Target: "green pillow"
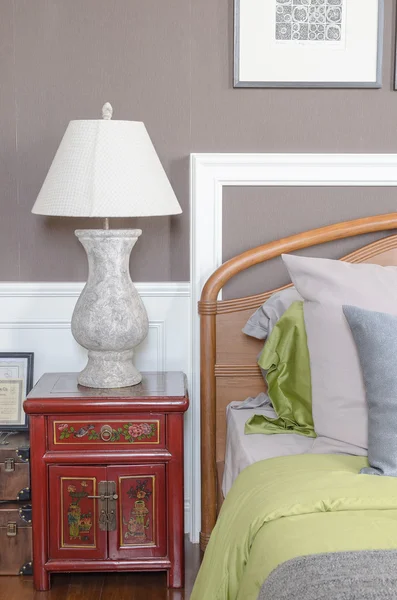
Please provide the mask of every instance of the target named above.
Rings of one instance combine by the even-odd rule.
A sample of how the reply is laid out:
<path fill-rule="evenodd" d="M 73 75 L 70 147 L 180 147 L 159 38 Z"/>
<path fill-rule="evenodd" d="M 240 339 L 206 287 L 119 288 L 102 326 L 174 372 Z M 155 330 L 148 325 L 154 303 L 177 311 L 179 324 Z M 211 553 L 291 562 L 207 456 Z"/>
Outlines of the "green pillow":
<path fill-rule="evenodd" d="M 262 415 L 255 415 L 246 422 L 245 429 L 245 434 L 262 433 L 266 434 L 285 433 L 294 433 L 315 438 L 315 434 L 312 413 L 312 397 L 310 364 L 303 310 L 303 302 L 294 302 L 275 325 L 270 336 L 266 342 L 259 358 L 258 363 L 262 369 L 267 370 L 266 380 L 268 385 L 268 394 L 278 418 L 273 419 Z"/>

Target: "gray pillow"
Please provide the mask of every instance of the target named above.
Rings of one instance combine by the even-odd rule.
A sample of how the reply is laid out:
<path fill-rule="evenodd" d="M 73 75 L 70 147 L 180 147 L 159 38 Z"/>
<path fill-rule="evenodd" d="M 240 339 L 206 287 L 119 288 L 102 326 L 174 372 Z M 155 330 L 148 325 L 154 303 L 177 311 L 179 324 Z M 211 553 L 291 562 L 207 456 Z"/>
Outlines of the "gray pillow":
<path fill-rule="evenodd" d="M 242 330 L 246 335 L 262 340 L 268 338 L 275 325 L 290 306 L 296 301 L 302 301 L 302 297 L 293 286 L 275 293 L 251 316 Z M 266 378 L 267 371 L 260 367 L 262 375 L 267 384 Z M 261 353 L 258 353 L 258 360 L 259 358 Z"/>
<path fill-rule="evenodd" d="M 262 340 L 266 339 L 270 334 L 274 326 L 281 317 L 294 302 L 303 300 L 301 296 L 293 286 L 275 293 L 253 314 L 247 322 L 242 331 L 247 335 Z"/>
<path fill-rule="evenodd" d="M 397 317 L 390 314 L 365 310 L 357 307 L 343 305 L 343 311 L 351 330 L 358 352 L 365 386 L 368 409 L 368 460 L 371 467 L 362 469 L 361 473 L 397 477 Z"/>

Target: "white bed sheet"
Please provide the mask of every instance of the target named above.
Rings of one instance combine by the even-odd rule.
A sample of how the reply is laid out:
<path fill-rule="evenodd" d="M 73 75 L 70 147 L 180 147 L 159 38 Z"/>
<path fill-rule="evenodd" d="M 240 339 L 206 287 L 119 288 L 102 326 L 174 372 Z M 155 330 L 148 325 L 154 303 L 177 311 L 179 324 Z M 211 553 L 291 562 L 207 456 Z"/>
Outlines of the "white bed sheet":
<path fill-rule="evenodd" d="M 250 409 L 236 410 L 231 407 L 241 404 L 233 402 L 227 406 L 227 432 L 225 462 L 222 490 L 225 497 L 234 481 L 242 470 L 252 464 L 261 460 L 289 455 L 309 453 L 312 449 L 315 439 L 295 434 L 275 434 L 271 435 L 261 434 L 244 434 L 245 423 L 250 417 L 256 414 L 263 414 L 272 418 L 277 417 L 271 406 Z"/>

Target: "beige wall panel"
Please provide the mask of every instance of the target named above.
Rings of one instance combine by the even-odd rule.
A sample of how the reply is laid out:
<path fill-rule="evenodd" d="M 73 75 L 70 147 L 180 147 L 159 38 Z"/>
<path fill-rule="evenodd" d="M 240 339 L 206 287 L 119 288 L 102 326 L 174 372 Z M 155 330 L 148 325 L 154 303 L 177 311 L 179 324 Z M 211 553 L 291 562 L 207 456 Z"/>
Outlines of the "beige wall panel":
<path fill-rule="evenodd" d="M 73 234 L 75 227 L 98 227 L 98 222 L 63 219 L 48 219 L 31 215 L 30 211 L 69 120 L 83 118 L 100 118 L 102 104 L 108 100 L 114 105 L 114 118 L 144 121 L 185 212 L 183 216 L 130 220 L 121 225 L 142 228 L 144 233 L 132 254 L 131 271 L 134 279 L 140 281 L 155 280 L 188 279 L 188 248 L 189 238 L 188 215 L 188 171 L 185 158 L 189 153 L 189 71 L 189 2 L 178 0 L 170 2 L 127 0 L 15 0 L 15 76 L 16 82 L 19 138 L 18 175 L 20 194 L 20 231 L 21 255 L 20 276 L 22 280 L 84 280 L 87 271 L 85 253 Z"/>
<path fill-rule="evenodd" d="M 7 2 L 1 7 L 0 26 L 0 280 L 17 281 L 19 277 L 19 238 L 18 215 L 18 194 L 16 170 L 17 166 L 16 106 L 16 100 L 14 60 L 14 53 L 13 10 L 11 2 Z"/>
<path fill-rule="evenodd" d="M 141 281 L 189 280 L 189 152 L 397 152 L 397 100 L 393 87 L 395 19 L 393 0 L 385 0 L 384 71 L 383 90 L 349 89 L 341 90 L 233 89 L 233 0 L 227 0 L 70 0 L 3 0 L 0 27 L 0 130 L 2 142 L 0 168 L 2 184 L 0 230 L 0 280 L 12 279 L 26 281 L 84 280 L 87 271 L 85 254 L 73 234 L 74 228 L 98 225 L 87 221 L 48 219 L 32 216 L 30 211 L 68 122 L 72 118 L 96 118 L 104 101 L 113 102 L 115 118 L 144 120 L 184 210 L 180 217 L 133 220 L 122 225 L 143 227 L 144 234 L 132 254 L 132 278 Z M 335 204 L 332 221 L 346 218 L 344 206 Z M 362 216 L 361 207 L 353 197 L 351 216 Z M 380 207 L 390 203 L 384 191 L 379 191 Z M 226 222 L 226 238 L 232 236 L 234 224 Z M 304 230 L 312 225 L 309 218 L 298 223 Z M 365 208 L 368 214 L 378 211 L 376 203 Z M 321 217 L 316 224 L 325 224 Z"/>
<path fill-rule="evenodd" d="M 245 187 L 229 187 L 224 190 L 223 211 L 223 261 L 252 247 L 310 229 L 346 220 L 397 211 L 397 188 L 390 187 Z M 233 279 L 224 290 L 225 299 L 263 292 L 290 282 L 280 257 L 264 264 L 251 268 Z M 382 236 L 378 234 L 374 234 L 335 242 L 304 250 L 304 255 L 334 258 L 338 258 Z"/>

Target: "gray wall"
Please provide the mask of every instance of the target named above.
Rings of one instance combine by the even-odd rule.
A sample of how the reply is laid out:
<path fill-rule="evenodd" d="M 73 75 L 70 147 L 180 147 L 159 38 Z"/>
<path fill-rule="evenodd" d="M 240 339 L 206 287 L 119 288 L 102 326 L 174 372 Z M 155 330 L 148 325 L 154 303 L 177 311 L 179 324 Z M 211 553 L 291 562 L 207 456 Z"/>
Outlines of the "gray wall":
<path fill-rule="evenodd" d="M 0 280 L 30 281 L 83 280 L 86 275 L 85 254 L 73 234 L 74 228 L 98 225 L 69 219 L 45 219 L 29 213 L 69 119 L 98 117 L 104 100 L 114 105 L 115 118 L 144 120 L 185 212 L 179 217 L 131 220 L 127 225 L 143 227 L 144 234 L 133 252 L 132 275 L 136 281 L 189 280 L 189 224 L 188 185 L 190 152 L 321 152 L 397 152 L 397 92 L 393 92 L 394 0 L 386 0 L 384 77 L 383 90 L 249 90 L 232 88 L 232 0 L 1 0 L 0 31 Z M 230 202 L 225 202 L 225 257 L 251 245 L 251 230 L 237 240 L 232 232 L 250 207 L 256 240 L 269 239 L 294 230 L 394 208 L 394 190 L 380 189 L 371 194 L 344 190 L 343 201 L 330 200 L 332 193 L 315 195 L 309 191 L 310 207 L 302 193 L 281 188 L 263 196 L 263 191 L 232 190 Z M 281 203 L 286 218 L 266 217 L 266 203 Z"/>

